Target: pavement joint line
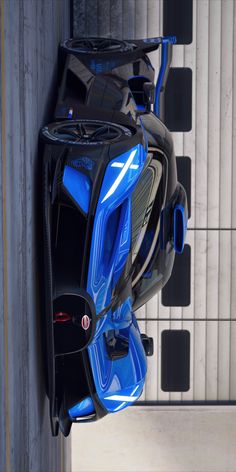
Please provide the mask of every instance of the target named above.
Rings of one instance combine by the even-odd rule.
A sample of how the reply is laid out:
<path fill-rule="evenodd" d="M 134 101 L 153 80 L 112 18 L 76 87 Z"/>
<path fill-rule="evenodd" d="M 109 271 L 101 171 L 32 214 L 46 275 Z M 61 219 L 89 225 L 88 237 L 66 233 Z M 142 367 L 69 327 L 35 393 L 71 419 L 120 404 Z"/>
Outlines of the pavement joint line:
<path fill-rule="evenodd" d="M 61 472 L 65 472 L 65 465 L 64 448 L 65 447 L 64 438 L 63 436 L 60 432 L 60 441 L 61 457 Z"/>
<path fill-rule="evenodd" d="M 236 318 L 204 318 L 206 317 L 201 318 L 187 317 L 189 318 L 177 317 L 173 318 L 169 317 L 152 318 L 148 317 L 146 318 L 140 317 L 136 317 L 137 321 L 153 321 L 157 322 L 162 321 L 176 322 L 174 321 L 183 322 L 219 322 L 217 323 L 226 322 L 236 322 Z M 181 308 L 180 306 L 178 307 L 172 307 L 175 308 Z"/>
<path fill-rule="evenodd" d="M 236 228 L 234 227 L 231 228 L 227 227 L 201 227 L 190 227 L 186 229 L 189 231 L 207 231 L 205 232 L 212 231 L 232 231 L 230 232 L 236 231 Z"/>
<path fill-rule="evenodd" d="M 6 472 L 10 472 L 10 416 L 9 393 L 9 342 L 8 338 L 9 334 L 8 317 L 8 266 L 7 255 L 8 251 L 7 238 L 7 212 L 6 199 L 7 189 L 6 178 L 7 174 L 6 159 L 6 118 L 5 114 L 6 110 L 6 98 L 5 65 L 5 58 L 4 15 L 4 0 L 0 0 L 0 7 L 1 29 L 1 103 L 2 137 L 1 147 L 2 151 L 2 187 L 3 199 L 2 203 L 3 215 L 3 261 L 4 265 L 3 284 L 4 317 L 4 332 L 5 354 L 5 439 L 6 461 Z"/>

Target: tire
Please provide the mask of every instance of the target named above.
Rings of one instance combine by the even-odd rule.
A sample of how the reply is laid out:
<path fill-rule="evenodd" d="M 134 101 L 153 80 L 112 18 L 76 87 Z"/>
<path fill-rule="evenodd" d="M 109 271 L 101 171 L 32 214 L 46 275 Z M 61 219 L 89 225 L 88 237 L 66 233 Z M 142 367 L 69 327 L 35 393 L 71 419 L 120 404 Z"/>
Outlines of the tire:
<path fill-rule="evenodd" d="M 96 55 L 102 56 L 106 57 L 106 55 L 110 54 L 130 52 L 136 47 L 134 44 L 124 41 L 116 39 L 106 38 L 99 38 L 92 37 L 88 38 L 68 39 L 61 43 L 61 48 L 67 53 L 73 54 Z"/>
<path fill-rule="evenodd" d="M 48 124 L 41 131 L 41 136 L 46 143 L 52 144 L 73 145 L 78 146 L 89 145 L 94 146 L 117 143 L 124 140 L 132 137 L 134 130 L 130 128 L 118 124 L 97 120 L 83 120 L 71 121 L 67 120 L 67 121 Z"/>

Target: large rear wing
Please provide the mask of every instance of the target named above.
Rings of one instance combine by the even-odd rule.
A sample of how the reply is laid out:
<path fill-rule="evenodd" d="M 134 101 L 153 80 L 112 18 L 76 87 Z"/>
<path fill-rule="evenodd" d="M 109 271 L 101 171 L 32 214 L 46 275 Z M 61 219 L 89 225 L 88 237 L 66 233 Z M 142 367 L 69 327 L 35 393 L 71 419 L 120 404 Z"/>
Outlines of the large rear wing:
<path fill-rule="evenodd" d="M 164 121 L 164 99 L 165 89 L 167 81 L 169 70 L 172 58 L 172 48 L 176 41 L 176 36 L 167 36 L 165 37 L 153 38 L 145 41 L 149 41 L 151 42 L 155 40 L 159 44 L 161 44 L 161 64 L 157 80 L 154 107 L 154 113 Z"/>

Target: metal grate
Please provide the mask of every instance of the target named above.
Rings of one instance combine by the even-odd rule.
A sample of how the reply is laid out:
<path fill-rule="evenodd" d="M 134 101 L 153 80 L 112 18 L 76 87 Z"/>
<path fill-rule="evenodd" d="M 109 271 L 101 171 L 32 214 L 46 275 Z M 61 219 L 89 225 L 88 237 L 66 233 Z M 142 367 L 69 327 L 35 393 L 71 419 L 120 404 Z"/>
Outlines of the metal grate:
<path fill-rule="evenodd" d="M 148 375 L 142 400 L 154 402 L 194 402 L 198 404 L 221 402 L 227 403 L 236 401 L 236 217 L 236 96 L 235 92 L 236 80 L 236 3 L 232 0 L 193 0 L 192 43 L 187 45 L 178 44 L 174 46 L 172 66 L 176 68 L 190 68 L 192 72 L 192 129 L 188 132 L 173 133 L 176 156 L 188 156 L 191 160 L 191 177 L 192 201 L 187 242 L 191 247 L 191 301 L 188 307 L 164 307 L 161 302 L 161 295 L 156 296 L 136 313 L 140 320 L 141 330 L 154 337 L 156 347 L 154 356 L 148 359 Z M 133 38 L 162 35 L 163 13 L 163 5 L 161 0 L 96 0 L 74 0 L 77 10 L 77 15 L 74 19 L 74 27 L 75 35 L 111 35 L 120 38 Z M 190 331 L 190 388 L 188 392 L 163 392 L 161 388 L 161 332 L 170 329 L 185 329 Z M 155 68 L 159 67 L 159 55 L 154 52 L 150 56 Z"/>

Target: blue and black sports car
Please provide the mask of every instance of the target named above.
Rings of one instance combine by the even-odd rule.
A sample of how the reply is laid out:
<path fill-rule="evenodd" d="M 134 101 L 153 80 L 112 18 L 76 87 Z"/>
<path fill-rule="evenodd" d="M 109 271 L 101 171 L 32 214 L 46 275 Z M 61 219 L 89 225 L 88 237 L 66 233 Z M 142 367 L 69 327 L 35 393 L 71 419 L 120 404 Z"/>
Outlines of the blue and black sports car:
<path fill-rule="evenodd" d="M 129 406 L 139 398 L 144 385 L 147 367 L 146 356 L 153 354 L 153 340 L 140 332 L 134 312 L 164 286 L 171 274 L 175 253 L 183 250 L 187 221 L 187 205 L 185 189 L 177 181 L 176 161 L 171 135 L 159 117 L 162 109 L 165 86 L 174 38 L 169 37 L 132 41 L 121 41 L 104 38 L 71 39 L 62 43 L 60 59 L 60 86 L 53 122 L 41 130 L 43 145 L 43 217 L 45 302 L 44 313 L 47 338 L 47 378 L 52 434 L 57 435 L 60 428 L 64 435 L 68 435 L 73 422 L 92 421 Z M 162 62 L 156 86 L 154 80 L 155 72 L 147 54 L 162 46 Z"/>

